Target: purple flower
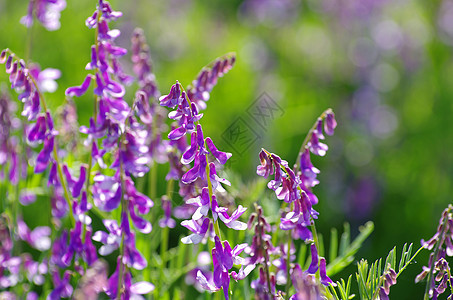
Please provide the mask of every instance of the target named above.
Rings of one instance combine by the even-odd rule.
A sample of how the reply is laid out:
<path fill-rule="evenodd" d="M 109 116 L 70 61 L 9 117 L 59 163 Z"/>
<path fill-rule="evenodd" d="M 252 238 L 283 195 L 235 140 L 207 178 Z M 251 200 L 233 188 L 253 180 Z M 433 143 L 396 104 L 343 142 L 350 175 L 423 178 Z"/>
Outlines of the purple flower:
<path fill-rule="evenodd" d="M 214 285 L 218 288 L 222 288 L 226 299 L 229 299 L 228 294 L 229 285 L 230 281 L 230 276 L 228 271 L 233 267 L 233 264 L 237 264 L 242 262 L 242 259 L 238 256 L 245 248 L 247 244 L 242 244 L 238 245 L 232 250 L 227 240 L 223 242 L 223 246 L 218 236 L 215 236 L 215 248 L 212 249 L 212 255 L 214 267 L 213 278 Z"/>
<path fill-rule="evenodd" d="M 337 126 L 337 122 L 336 122 L 334 113 L 332 110 L 328 110 L 325 121 L 324 122 L 324 129 L 326 133 L 327 134 L 331 136 L 334 132 L 334 130 Z"/>
<path fill-rule="evenodd" d="M 52 93 L 56 91 L 58 85 L 55 81 L 55 80 L 60 78 L 61 76 L 61 71 L 57 69 L 51 68 L 47 68 L 41 71 L 39 65 L 34 64 L 30 64 L 29 71 L 32 76 L 36 79 L 38 86 L 41 92 L 48 92 Z"/>
<path fill-rule="evenodd" d="M 91 74 L 88 74 L 84 80 L 81 86 L 78 86 L 67 88 L 65 92 L 66 95 L 71 97 L 74 96 L 80 97 L 81 96 L 86 92 L 90 85 L 92 76 Z"/>
<path fill-rule="evenodd" d="M 70 283 L 70 278 L 71 274 L 69 270 L 65 271 L 63 276 L 64 277 L 60 279 L 58 272 L 58 270 L 55 270 L 52 274 L 52 280 L 54 284 L 54 290 L 47 296 L 47 300 L 57 300 L 62 298 L 71 297 L 73 290 L 73 289 Z"/>
<path fill-rule="evenodd" d="M 296 294 L 288 298 L 291 300 L 307 299 L 314 300 L 320 300 L 324 298 L 321 295 L 320 288 L 319 284 L 315 278 L 315 276 L 302 271 L 302 270 L 299 264 L 296 264 L 291 273 L 291 278 L 292 284 L 296 290 Z"/>
<path fill-rule="evenodd" d="M 60 28 L 60 20 L 59 22 L 61 12 L 66 6 L 66 0 L 31 0 L 29 4 L 28 9 L 27 15 L 21 18 L 20 22 L 27 27 L 31 27 L 33 20 L 33 15 L 34 13 L 37 19 L 47 30 L 52 31 L 56 30 Z"/>
<path fill-rule="evenodd" d="M 118 285 L 120 268 L 123 268 L 122 272 L 123 274 L 123 284 L 121 288 L 121 298 L 119 298 L 123 300 L 130 299 L 136 299 L 138 295 L 148 294 L 154 290 L 154 285 L 148 282 L 144 281 L 139 282 L 132 284 L 132 277 L 129 271 L 125 269 L 119 257 L 117 263 L 117 267 L 115 271 L 108 280 L 107 288 L 106 286 L 105 290 L 106 294 L 112 299 L 116 299 L 118 294 Z"/>
<path fill-rule="evenodd" d="M 93 235 L 92 239 L 103 244 L 99 249 L 99 254 L 103 256 L 109 255 L 111 253 L 115 250 L 119 248 L 121 241 L 121 229 L 118 224 L 115 220 L 104 219 L 103 222 L 104 225 L 109 232 L 109 233 L 102 231 L 98 231 Z"/>
<path fill-rule="evenodd" d="M 234 64 L 236 59 L 234 54 L 228 54 L 218 58 L 212 63 L 208 66 L 204 67 L 200 72 L 197 77 L 188 88 L 188 95 L 189 99 L 194 102 L 202 109 L 206 108 L 205 102 L 209 100 L 210 93 L 217 82 L 217 79 L 225 74 L 232 68 Z"/>
<path fill-rule="evenodd" d="M 319 271 L 320 269 L 320 277 L 321 283 L 325 286 L 329 286 L 329 284 L 333 286 L 336 286 L 336 283 L 335 283 L 327 276 L 326 271 L 326 262 L 325 258 L 321 257 L 320 260 Z"/>
<path fill-rule="evenodd" d="M 316 247 L 316 246 L 314 243 L 310 245 L 311 255 L 311 262 L 307 272 L 311 274 L 315 274 L 317 272 L 318 268 L 318 253 Z"/>
<path fill-rule="evenodd" d="M 255 291 L 256 295 L 259 299 L 268 300 L 272 300 L 276 298 L 274 296 L 275 294 L 276 279 L 274 274 L 270 275 L 270 277 L 268 280 L 263 268 L 260 268 L 259 273 L 259 277 L 251 282 L 251 286 Z M 268 281 L 269 280 L 271 289 L 269 292 Z"/>
<path fill-rule="evenodd" d="M 40 251 L 44 251 L 49 249 L 51 244 L 50 237 L 51 231 L 49 227 L 45 226 L 36 227 L 32 232 L 28 227 L 23 220 L 18 220 L 18 234 L 20 238 L 30 244 L 34 248 Z"/>
<path fill-rule="evenodd" d="M 194 219 L 189 220 L 185 220 L 181 222 L 181 225 L 189 229 L 189 230 L 193 233 L 188 236 L 181 239 L 181 242 L 185 244 L 196 244 L 200 243 L 205 236 L 210 224 L 210 219 L 208 218 L 204 218 L 197 221 L 193 220 Z M 199 224 L 200 222 L 201 220 L 201 225 Z"/>

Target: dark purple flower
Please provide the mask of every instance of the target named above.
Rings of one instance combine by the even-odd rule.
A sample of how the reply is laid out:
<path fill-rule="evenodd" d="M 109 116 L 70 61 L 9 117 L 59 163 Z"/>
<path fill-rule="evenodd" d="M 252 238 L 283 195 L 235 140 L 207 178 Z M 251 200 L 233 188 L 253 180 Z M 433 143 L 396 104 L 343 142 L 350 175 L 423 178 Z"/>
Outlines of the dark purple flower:
<path fill-rule="evenodd" d="M 311 262 L 307 272 L 311 274 L 315 274 L 317 272 L 318 268 L 318 252 L 316 248 L 316 246 L 314 243 L 310 245 L 311 255 Z"/>
<path fill-rule="evenodd" d="M 80 97 L 82 95 L 86 92 L 90 85 L 92 76 L 91 74 L 88 74 L 85 78 L 81 86 L 78 86 L 67 88 L 65 92 L 66 95 L 71 97 L 74 96 Z"/>
<path fill-rule="evenodd" d="M 231 53 L 218 58 L 212 63 L 201 70 L 197 77 L 188 88 L 188 96 L 190 100 L 196 103 L 198 107 L 202 109 L 206 109 L 206 101 L 208 101 L 210 97 L 210 93 L 217 82 L 217 79 L 225 74 L 232 68 L 234 64 L 236 59 L 234 54 Z"/>
<path fill-rule="evenodd" d="M 68 270 L 64 272 L 63 278 L 60 279 L 60 277 L 58 273 L 58 270 L 55 270 L 52 274 L 52 279 L 54 286 L 54 288 L 51 293 L 47 296 L 47 300 L 58 300 L 62 298 L 72 297 L 71 296 L 73 291 L 73 287 L 71 286 L 70 281 L 71 272 Z"/>
<path fill-rule="evenodd" d="M 213 282 L 217 288 L 222 288 L 226 299 L 229 299 L 228 292 L 230 280 L 229 270 L 233 267 L 233 263 L 234 264 L 242 263 L 242 259 L 238 256 L 245 248 L 247 244 L 241 244 L 236 246 L 232 249 L 227 241 L 221 242 L 218 236 L 215 236 L 215 248 L 212 249 L 212 255 L 214 268 L 213 275 Z"/>
<path fill-rule="evenodd" d="M 326 118 L 324 122 L 324 127 L 325 133 L 331 136 L 334 132 L 335 127 L 336 129 L 337 124 L 334 113 L 331 109 L 327 113 Z"/>

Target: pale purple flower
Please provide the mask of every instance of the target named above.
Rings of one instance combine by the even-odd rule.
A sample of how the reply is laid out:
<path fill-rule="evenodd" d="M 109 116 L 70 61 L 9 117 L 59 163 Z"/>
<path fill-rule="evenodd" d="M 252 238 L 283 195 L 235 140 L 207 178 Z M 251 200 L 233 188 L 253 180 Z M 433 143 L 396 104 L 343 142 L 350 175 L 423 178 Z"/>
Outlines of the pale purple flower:
<path fill-rule="evenodd" d="M 50 235 L 52 230 L 46 226 L 39 226 L 32 230 L 31 231 L 23 220 L 19 219 L 17 223 L 18 229 L 17 227 L 19 238 L 25 241 L 31 245 L 34 248 L 40 251 L 44 251 L 49 249 L 51 245 Z"/>
<path fill-rule="evenodd" d="M 33 23 L 33 15 L 35 15 L 37 19 L 47 30 L 52 31 L 56 30 L 60 28 L 60 17 L 61 11 L 65 9 L 66 5 L 66 0 L 30 0 L 28 8 L 27 15 L 21 18 L 20 22 L 27 27 L 31 27 Z"/>
<path fill-rule="evenodd" d="M 181 239 L 181 242 L 185 244 L 196 244 L 200 243 L 205 236 L 208 230 L 210 222 L 210 218 L 204 218 L 196 221 L 192 219 L 188 220 L 181 221 L 181 225 L 189 229 L 189 230 L 193 233 L 188 236 Z"/>
<path fill-rule="evenodd" d="M 260 299 L 267 300 L 271 300 L 275 299 L 275 296 L 276 279 L 274 274 L 270 275 L 270 277 L 268 280 L 263 268 L 259 268 L 259 277 L 251 282 L 251 286 L 255 291 L 255 295 Z M 271 289 L 269 292 L 268 281 L 269 280 Z"/>
<path fill-rule="evenodd" d="M 48 92 L 52 93 L 56 91 L 59 85 L 54 80 L 61 78 L 61 71 L 57 69 L 51 68 L 47 68 L 41 71 L 40 66 L 32 63 L 29 67 L 29 72 L 37 82 L 39 88 L 41 92 Z"/>

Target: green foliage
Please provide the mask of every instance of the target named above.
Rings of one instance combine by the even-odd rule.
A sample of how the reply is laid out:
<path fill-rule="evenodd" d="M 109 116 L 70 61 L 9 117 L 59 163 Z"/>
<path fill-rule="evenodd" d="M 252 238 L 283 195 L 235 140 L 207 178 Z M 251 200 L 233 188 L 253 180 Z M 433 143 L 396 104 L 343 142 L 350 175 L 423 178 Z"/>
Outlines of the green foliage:
<path fill-rule="evenodd" d="M 402 273 L 423 248 L 422 246 L 412 257 L 412 242 L 407 248 L 407 242 L 403 247 L 401 257 L 399 262 L 398 269 L 397 268 L 396 246 L 391 250 L 385 260 L 384 266 L 382 263 L 382 258 L 378 259 L 368 267 L 368 262 L 366 259 L 362 259 L 358 264 L 358 271 L 356 274 L 356 279 L 358 284 L 360 297 L 362 299 L 372 300 L 376 299 L 380 287 L 382 286 L 385 274 L 391 269 L 397 271 L 397 277 Z"/>
<path fill-rule="evenodd" d="M 359 228 L 359 235 L 350 243 L 350 225 L 347 223 L 344 224 L 344 231 L 341 236 L 339 248 L 338 247 L 338 234 L 336 229 L 332 228 L 331 232 L 331 236 L 329 254 L 329 263 L 326 270 L 329 277 L 338 273 L 349 265 L 354 261 L 354 256 L 360 248 L 364 242 L 374 230 L 374 224 L 370 221 L 364 225 Z"/>

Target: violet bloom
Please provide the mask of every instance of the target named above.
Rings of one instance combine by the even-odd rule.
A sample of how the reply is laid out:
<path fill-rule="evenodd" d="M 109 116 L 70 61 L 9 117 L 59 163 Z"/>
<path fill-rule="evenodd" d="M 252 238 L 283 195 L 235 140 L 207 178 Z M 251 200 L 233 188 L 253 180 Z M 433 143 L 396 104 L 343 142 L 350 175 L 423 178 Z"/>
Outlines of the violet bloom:
<path fill-rule="evenodd" d="M 321 295 L 321 288 L 314 275 L 311 275 L 305 272 L 303 272 L 299 264 L 296 264 L 291 273 L 291 281 L 296 290 L 296 294 L 295 294 L 288 299 L 291 300 L 307 299 L 314 300 L 322 300 L 323 298 Z"/>
<path fill-rule="evenodd" d="M 103 244 L 99 249 L 99 254 L 103 256 L 109 255 L 111 253 L 115 250 L 118 249 L 121 243 L 121 229 L 118 225 L 117 221 L 113 220 L 106 219 L 102 221 L 104 225 L 109 232 L 109 233 L 102 231 L 98 231 L 93 235 L 92 239 Z"/>
<path fill-rule="evenodd" d="M 221 242 L 218 236 L 215 236 L 215 248 L 212 249 L 212 255 L 214 267 L 213 278 L 214 285 L 218 288 L 222 288 L 226 299 L 229 299 L 228 293 L 230 280 L 230 275 L 228 271 L 233 267 L 233 264 L 237 264 L 242 263 L 242 259 L 238 256 L 245 248 L 248 244 L 242 244 L 235 246 L 233 250 L 227 241 Z"/>
<path fill-rule="evenodd" d="M 51 231 L 49 227 L 45 226 L 39 226 L 31 231 L 25 223 L 25 222 L 19 219 L 17 224 L 18 228 L 18 234 L 20 238 L 30 244 L 34 248 L 40 251 L 44 251 L 49 249 L 51 244 L 50 237 Z"/>
<path fill-rule="evenodd" d="M 62 258 L 63 263 L 69 266 L 69 265 L 74 255 L 75 259 L 82 258 L 89 266 L 97 260 L 96 249 L 91 241 L 91 229 L 86 230 L 85 237 L 85 243 L 82 242 L 82 222 L 76 220 L 75 228 L 71 230 L 70 234 L 70 238 L 69 245 L 67 251 Z"/>
<path fill-rule="evenodd" d="M 67 267 L 66 263 L 64 262 L 63 261 L 63 256 L 67 253 L 68 249 L 67 238 L 68 240 L 68 232 L 65 230 L 63 230 L 60 236 L 56 238 L 53 242 L 51 252 L 51 257 L 50 262 L 58 267 L 63 269 Z"/>
<path fill-rule="evenodd" d="M 54 80 L 61 78 L 61 71 L 57 69 L 51 68 L 47 68 L 41 71 L 39 65 L 35 64 L 31 64 L 29 67 L 29 72 L 35 79 L 41 92 L 48 92 L 52 93 L 56 91 L 59 85 Z"/>
<path fill-rule="evenodd" d="M 54 288 L 51 293 L 47 296 L 47 300 L 57 300 L 63 298 L 71 297 L 73 291 L 73 287 L 71 286 L 70 281 L 71 272 L 68 270 L 64 272 L 63 278 L 60 279 L 60 277 L 57 270 L 55 270 L 52 274 L 52 280 L 54 284 Z"/>
<path fill-rule="evenodd" d="M 333 286 L 336 286 L 336 283 L 335 283 L 327 276 L 326 271 L 326 262 L 325 258 L 321 257 L 320 260 L 319 271 L 320 269 L 320 277 L 321 283 L 325 286 L 329 286 L 329 284 Z"/>
<path fill-rule="evenodd" d="M 60 17 L 61 11 L 65 9 L 66 5 L 66 0 L 30 0 L 28 8 L 27 15 L 21 18 L 20 22 L 27 27 L 31 27 L 33 23 L 33 15 L 35 15 L 37 19 L 47 30 L 52 31 L 56 30 L 60 28 Z"/>
<path fill-rule="evenodd" d="M 125 266 L 121 263 L 120 258 L 118 258 L 117 267 L 115 271 L 108 280 L 108 283 L 105 289 L 105 293 L 112 299 L 116 299 L 118 295 L 118 285 L 120 268 L 123 268 L 122 272 L 123 274 L 123 284 L 121 288 L 122 291 L 120 299 L 124 300 L 131 299 L 140 299 L 139 296 L 140 295 L 148 294 L 154 290 L 154 285 L 148 282 L 144 281 L 132 283 L 132 277 L 130 272 L 123 267 Z"/>
<path fill-rule="evenodd" d="M 165 195 L 161 197 L 162 207 L 162 208 L 164 212 L 164 217 L 159 220 L 159 226 L 162 228 L 166 227 L 171 228 L 175 228 L 176 224 L 175 220 L 171 218 L 172 206 L 171 200 Z"/>
<path fill-rule="evenodd" d="M 186 220 L 181 222 L 181 225 L 189 229 L 189 230 L 193 233 L 188 236 L 181 239 L 181 242 L 185 244 L 197 244 L 201 242 L 205 236 L 210 224 L 210 219 L 208 218 L 203 218 L 197 221 L 196 221 L 192 219 L 190 220 Z"/>
<path fill-rule="evenodd" d="M 274 274 L 271 274 L 269 280 L 271 289 L 269 292 L 268 281 L 268 280 L 263 268 L 260 268 L 259 273 L 259 277 L 251 282 L 251 286 L 255 291 L 255 295 L 260 299 L 267 300 L 271 300 L 275 299 L 275 295 L 276 279 Z"/>

